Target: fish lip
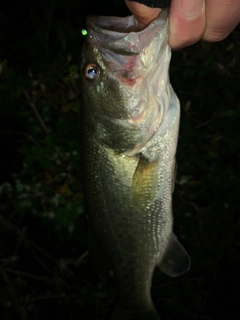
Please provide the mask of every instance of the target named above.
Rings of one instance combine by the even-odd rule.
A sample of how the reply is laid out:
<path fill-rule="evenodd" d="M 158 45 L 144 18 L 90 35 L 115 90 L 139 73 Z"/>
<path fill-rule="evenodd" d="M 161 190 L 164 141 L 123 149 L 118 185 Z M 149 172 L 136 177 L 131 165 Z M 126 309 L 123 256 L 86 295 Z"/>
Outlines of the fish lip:
<path fill-rule="evenodd" d="M 140 32 L 139 25 L 138 21 L 135 19 L 133 15 L 128 17 L 128 23 L 126 23 L 126 16 L 125 18 L 115 17 L 111 17 L 111 19 L 110 20 L 108 16 L 103 16 L 89 15 L 87 18 L 87 22 L 88 26 L 98 33 L 101 33 L 107 35 L 114 35 L 119 34 L 125 35 L 129 33 L 130 28 L 126 28 L 131 25 L 134 32 Z M 119 24 L 125 25 L 125 33 L 124 31 L 120 31 Z M 119 21 L 115 24 L 115 28 L 114 25 L 114 20 L 115 20 Z"/>
<path fill-rule="evenodd" d="M 116 17 L 114 16 L 109 19 L 109 16 L 103 16 L 89 15 L 87 18 L 87 25 L 96 32 L 101 33 L 107 35 L 120 35 L 125 36 L 132 32 L 138 34 L 145 33 L 159 25 L 159 23 L 162 19 L 162 15 L 168 16 L 167 10 L 163 10 L 158 16 L 155 20 L 153 20 L 150 24 L 146 26 L 138 22 L 133 15 L 126 17 Z M 115 19 L 116 23 L 114 24 Z"/>
<path fill-rule="evenodd" d="M 143 48 L 147 47 L 152 41 L 156 34 L 166 33 L 169 25 L 168 20 L 168 14 L 167 10 L 163 10 L 156 19 L 152 21 L 149 25 L 143 28 L 143 25 L 139 24 L 133 15 L 124 18 L 116 17 L 99 16 L 91 15 L 87 17 L 87 25 L 89 30 L 88 37 L 89 41 L 103 48 L 107 48 L 107 49 L 116 53 L 116 51 L 123 56 L 123 52 L 125 52 L 125 55 L 139 55 L 143 50 Z M 150 36 L 146 37 L 146 32 Z"/>

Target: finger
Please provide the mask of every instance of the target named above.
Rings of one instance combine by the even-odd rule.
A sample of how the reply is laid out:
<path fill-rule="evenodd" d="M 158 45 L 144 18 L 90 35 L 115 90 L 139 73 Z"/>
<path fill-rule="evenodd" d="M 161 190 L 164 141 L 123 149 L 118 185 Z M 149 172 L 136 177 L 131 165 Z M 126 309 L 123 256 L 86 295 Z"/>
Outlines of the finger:
<path fill-rule="evenodd" d="M 196 42 L 201 39 L 204 33 L 206 21 L 205 16 L 205 0 L 172 0 L 169 14 L 170 20 L 170 26 L 169 45 L 174 49 L 178 49 L 192 44 Z"/>
<path fill-rule="evenodd" d="M 203 36 L 204 40 L 213 42 L 222 40 L 230 34 L 240 21 L 240 0 L 206 0 L 206 12 L 207 26 Z"/>
<path fill-rule="evenodd" d="M 142 24 L 147 25 L 155 19 L 159 14 L 161 10 L 162 9 L 156 8 L 151 8 L 139 3 L 135 2 L 130 2 L 126 0 L 125 0 L 126 4 L 131 12 L 132 12 L 136 19 L 137 20 Z"/>

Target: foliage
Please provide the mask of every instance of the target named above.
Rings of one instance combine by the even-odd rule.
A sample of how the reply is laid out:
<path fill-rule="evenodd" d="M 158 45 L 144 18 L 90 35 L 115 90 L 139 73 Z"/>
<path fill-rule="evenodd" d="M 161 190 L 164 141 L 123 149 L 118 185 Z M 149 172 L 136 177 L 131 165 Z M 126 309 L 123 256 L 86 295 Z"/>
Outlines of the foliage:
<path fill-rule="evenodd" d="M 81 30 L 85 28 L 84 20 L 87 13 L 109 14 L 92 8 L 83 13 L 81 1 L 27 1 L 28 11 L 17 5 L 10 8 L 6 3 L 1 10 L 0 89 L 0 138 L 1 146 L 0 175 L 0 319 L 41 319 L 50 316 L 56 319 L 108 319 L 115 300 L 115 290 L 111 272 L 98 270 L 97 264 L 105 264 L 100 253 L 97 263 L 93 254 L 88 254 L 87 224 L 81 182 L 81 113 L 79 81 L 79 64 L 81 44 L 83 38 Z M 237 307 L 237 298 L 231 287 L 238 275 L 239 265 L 239 218 L 238 214 L 239 200 L 239 147 L 240 101 L 239 91 L 240 77 L 240 63 L 238 58 L 240 47 L 240 35 L 238 27 L 233 34 L 221 43 L 213 44 L 202 42 L 173 54 L 171 69 L 172 83 L 181 101 L 182 113 L 178 151 L 178 171 L 174 196 L 175 231 L 187 248 L 192 258 L 192 267 L 189 273 L 176 279 L 171 279 L 155 270 L 152 292 L 155 304 L 164 319 L 235 319 L 230 313 Z M 118 1 L 108 10 L 110 14 L 117 15 L 125 10 Z M 222 287 L 228 288 L 228 297 L 224 293 Z"/>

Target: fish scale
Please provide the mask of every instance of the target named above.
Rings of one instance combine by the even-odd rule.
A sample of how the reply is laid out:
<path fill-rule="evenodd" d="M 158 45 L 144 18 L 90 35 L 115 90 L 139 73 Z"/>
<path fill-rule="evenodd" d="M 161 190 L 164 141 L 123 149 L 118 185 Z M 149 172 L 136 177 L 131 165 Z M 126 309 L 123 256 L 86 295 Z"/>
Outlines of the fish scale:
<path fill-rule="evenodd" d="M 180 112 L 179 102 L 169 82 L 168 69 L 171 54 L 167 43 L 168 25 L 167 12 L 163 11 L 158 18 L 143 30 L 139 30 L 138 24 L 133 17 L 119 18 L 113 17 L 89 17 L 88 22 L 89 32 L 82 53 L 83 131 L 83 176 L 85 200 L 90 223 L 97 240 L 107 255 L 113 267 L 118 293 L 118 300 L 112 315 L 112 320 L 155 320 L 160 319 L 151 299 L 151 285 L 154 269 L 158 265 L 162 271 L 171 276 L 177 276 L 187 271 L 190 266 L 190 258 L 172 231 L 173 222 L 172 209 L 172 194 L 175 176 L 175 157 L 177 144 Z M 123 79 L 124 69 L 124 61 L 129 64 L 129 52 L 136 54 L 136 47 L 141 48 L 130 73 L 130 77 L 137 77 L 141 80 L 131 84 Z M 95 77 L 88 78 L 88 69 L 93 67 Z M 127 55 L 123 54 L 119 61 L 119 56 L 126 49 Z M 121 60 L 122 68 L 118 65 Z"/>

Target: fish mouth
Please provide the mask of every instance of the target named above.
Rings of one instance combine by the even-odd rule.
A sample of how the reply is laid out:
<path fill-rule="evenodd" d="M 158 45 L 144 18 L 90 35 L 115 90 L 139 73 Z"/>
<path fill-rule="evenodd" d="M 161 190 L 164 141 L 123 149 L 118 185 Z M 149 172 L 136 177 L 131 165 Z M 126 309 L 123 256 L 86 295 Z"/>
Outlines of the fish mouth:
<path fill-rule="evenodd" d="M 138 22 L 134 17 L 135 16 L 130 16 L 123 18 L 119 17 L 115 17 L 97 16 L 92 15 L 88 16 L 88 21 L 95 30 L 98 29 L 98 33 L 100 30 L 101 32 L 106 34 L 117 33 L 127 34 L 131 32 L 138 32 L 142 30 L 143 29 L 143 25 Z"/>
<path fill-rule="evenodd" d="M 105 48 L 118 55 L 127 56 L 140 55 L 144 48 L 148 47 L 156 37 L 167 32 L 168 28 L 168 14 L 164 9 L 157 18 L 152 23 L 147 26 L 140 24 L 133 15 L 122 18 L 118 17 L 94 16 L 95 15 L 88 16 L 87 21 L 88 31 L 89 29 L 88 37 L 89 41 L 99 47 Z M 163 40 L 159 43 L 165 45 Z"/>

